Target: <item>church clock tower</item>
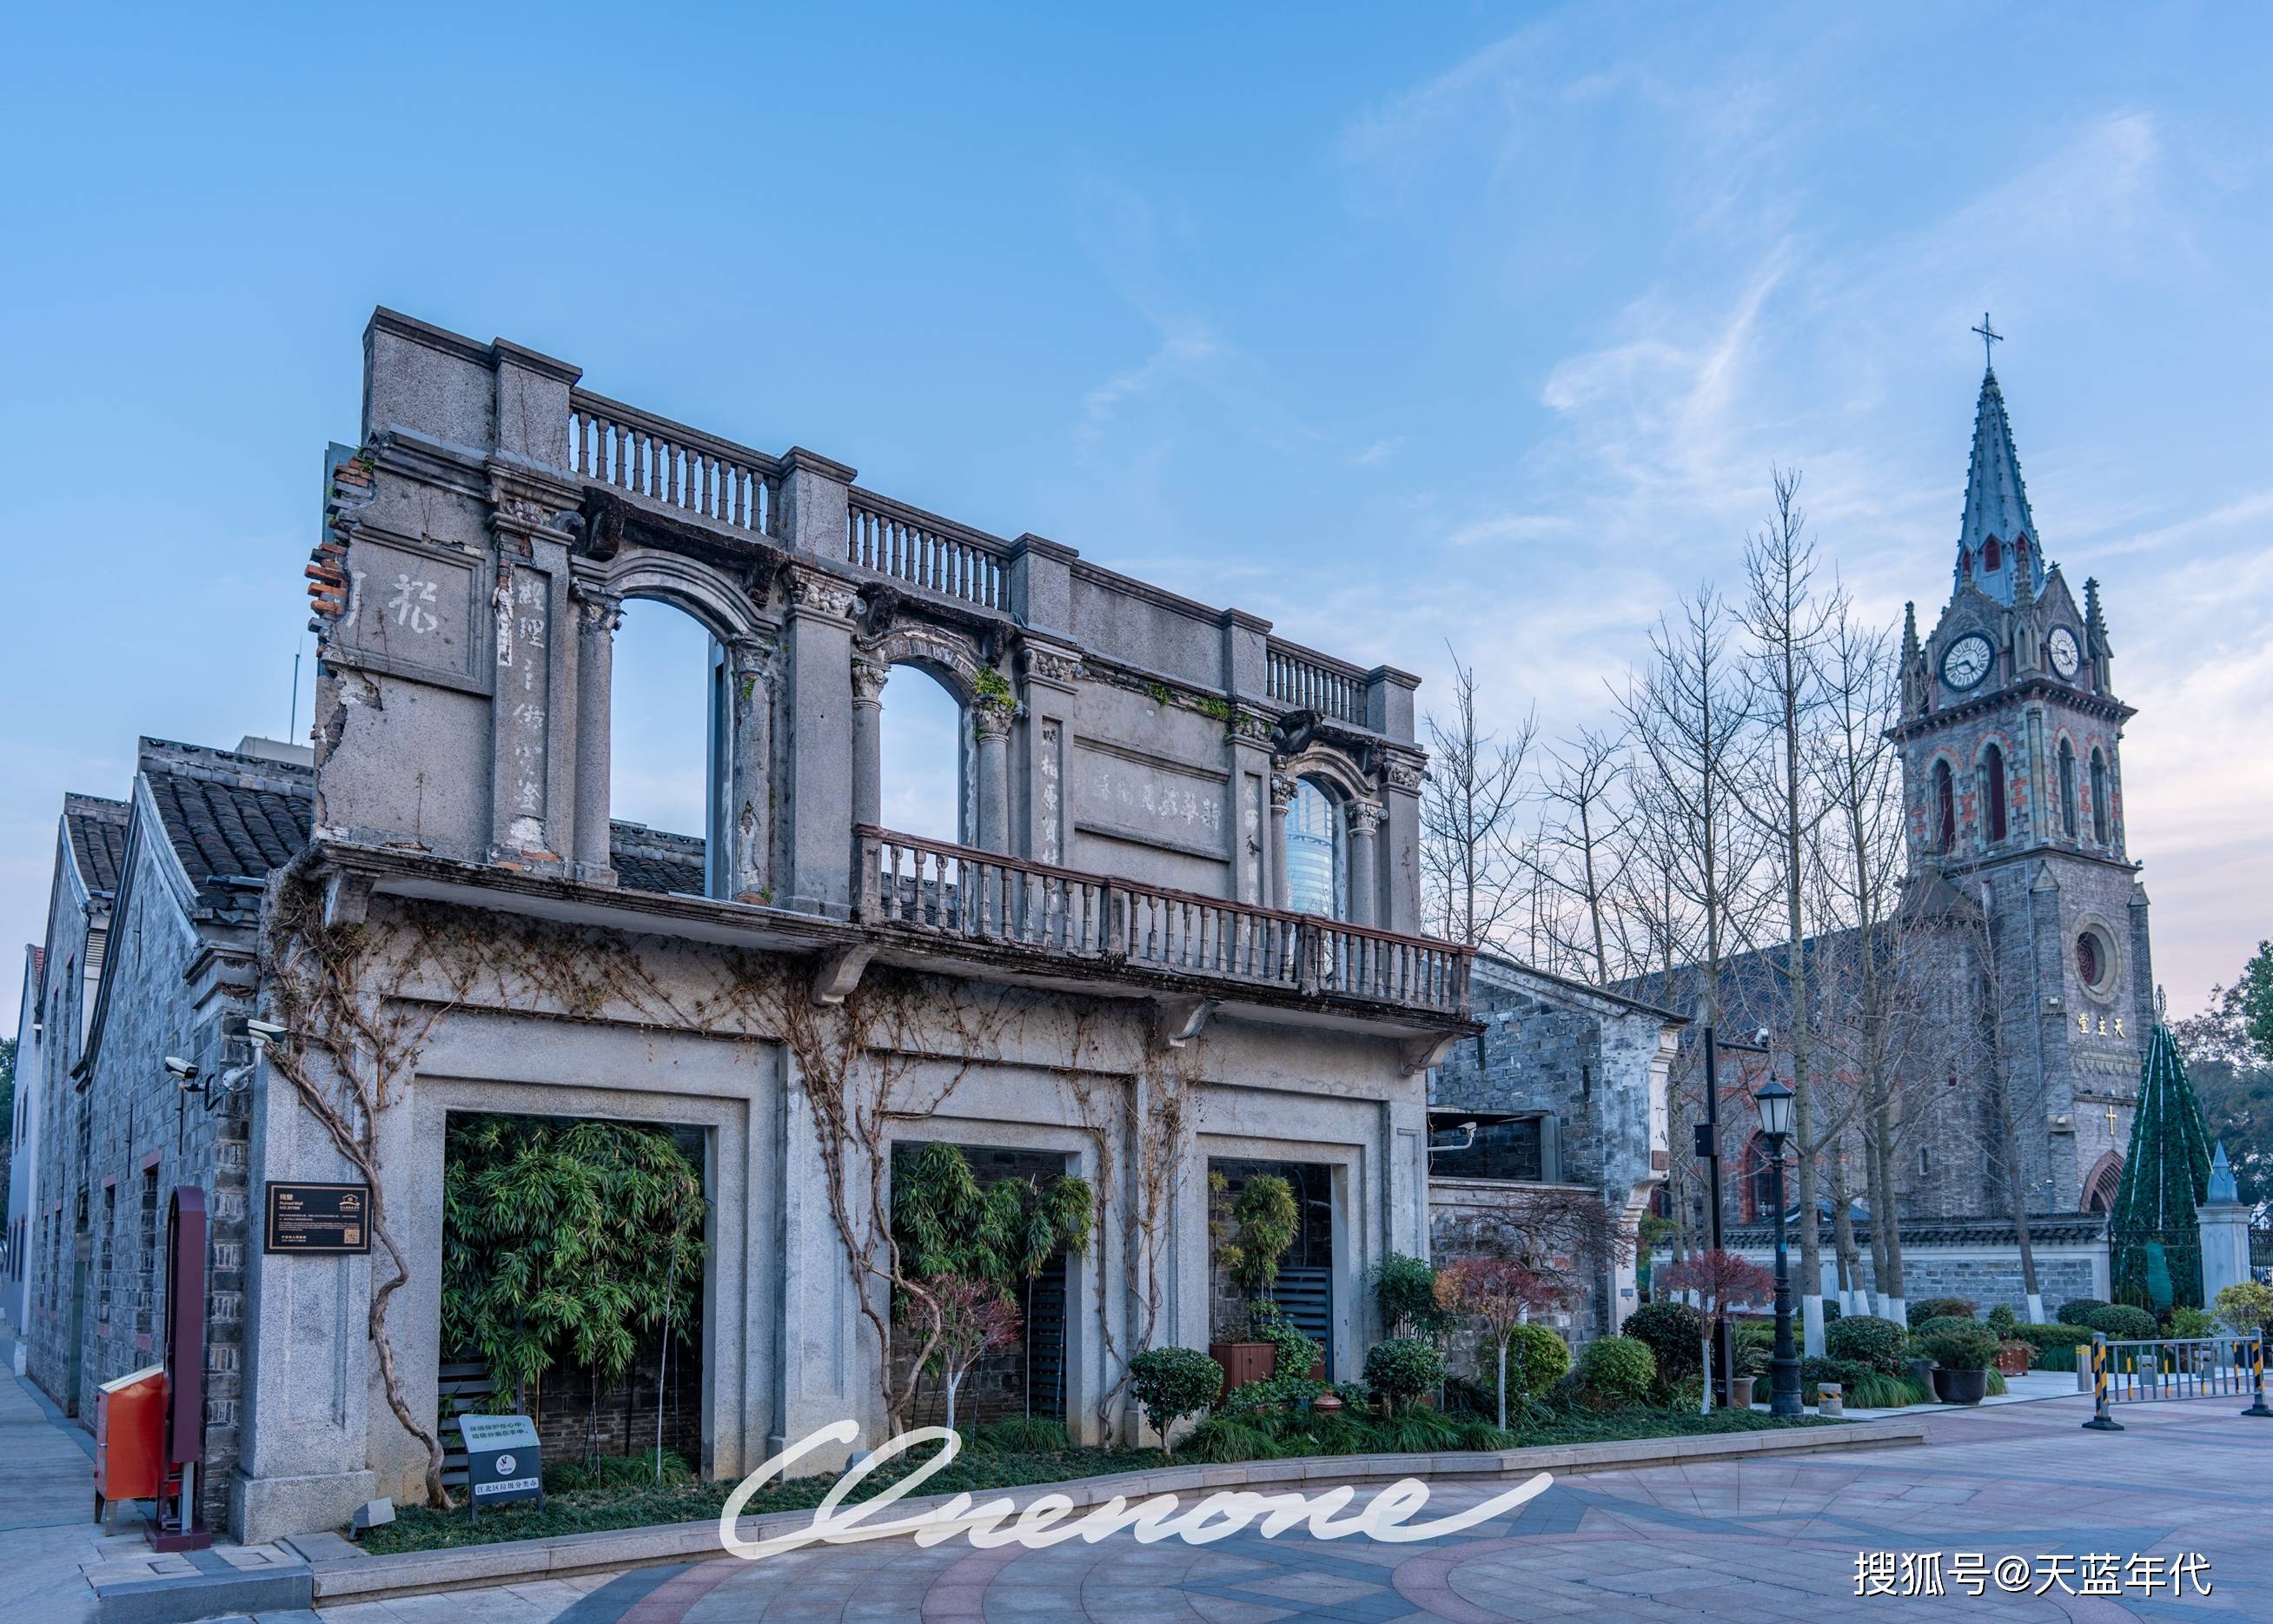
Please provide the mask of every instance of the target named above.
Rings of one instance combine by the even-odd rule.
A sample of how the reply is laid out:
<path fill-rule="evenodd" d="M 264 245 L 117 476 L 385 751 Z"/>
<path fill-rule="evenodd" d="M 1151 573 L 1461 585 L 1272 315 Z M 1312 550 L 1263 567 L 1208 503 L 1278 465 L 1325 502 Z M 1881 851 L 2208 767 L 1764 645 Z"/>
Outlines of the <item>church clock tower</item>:
<path fill-rule="evenodd" d="M 1923 643 L 1911 605 L 1902 640 L 1902 719 L 1891 734 L 1902 752 L 1910 874 L 1946 936 L 1939 960 L 1959 983 L 1935 1003 L 1960 1026 L 1969 1010 L 1980 1032 L 1951 1045 L 1948 1078 L 1980 1108 L 1962 1126 L 1931 1136 L 1943 1154 L 1908 1169 L 1920 1210 L 1947 1214 L 2010 1212 L 1999 1103 L 2010 1109 L 2029 1212 L 2104 1210 L 2113 1202 L 2145 1041 L 2154 1024 L 2146 895 L 2127 852 L 2119 741 L 2134 711 L 2113 695 L 2109 640 L 2096 581 L 2087 580 L 2080 607 L 2058 566 L 2048 562 L 2028 501 L 2004 400 L 1992 365 L 1982 379 L 1951 596 Z"/>

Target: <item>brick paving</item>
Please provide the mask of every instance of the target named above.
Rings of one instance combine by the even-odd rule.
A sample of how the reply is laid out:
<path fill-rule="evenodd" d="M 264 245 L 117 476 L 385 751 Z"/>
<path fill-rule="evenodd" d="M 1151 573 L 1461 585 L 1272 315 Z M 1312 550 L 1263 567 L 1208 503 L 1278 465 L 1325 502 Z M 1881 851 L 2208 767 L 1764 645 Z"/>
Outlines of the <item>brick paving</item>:
<path fill-rule="evenodd" d="M 811 1549 L 753 1564 L 727 1559 L 530 1586 L 320 1608 L 324 1624 L 440 1624 L 475 1616 L 535 1624 L 1022 1623 L 1071 1620 L 1108 1624 L 1269 1624 L 1287 1619 L 1392 1624 L 1404 1620 L 1593 1621 L 1737 1620 L 1744 1624 L 1956 1619 L 2009 1624 L 2273 1619 L 2273 1562 L 2265 1547 L 2273 1513 L 2273 1422 L 2243 1420 L 2222 1400 L 2129 1407 L 2121 1435 L 2083 1432 L 2088 1403 L 2069 1399 L 1937 1415 L 1926 1446 L 1572 1477 L 1508 1518 L 1447 1540 L 1412 1545 L 1242 1535 L 1212 1545 L 1138 1545 L 1127 1536 L 1039 1552 L 973 1550 L 961 1539 L 924 1551 L 905 1541 Z M 2080 1595 L 2080 1566 L 2042 1595 L 2001 1593 L 1992 1580 L 1977 1600 L 1950 1579 L 1949 1559 L 1959 1552 L 2027 1559 L 2033 1592 L 2048 1556 L 2204 1554 L 2211 1594 L 2127 1591 L 2113 1598 Z M 1857 1552 L 1943 1553 L 1945 1596 L 1856 1595 Z M 1447 1485 L 1431 1514 L 1482 1497 L 1483 1485 Z"/>

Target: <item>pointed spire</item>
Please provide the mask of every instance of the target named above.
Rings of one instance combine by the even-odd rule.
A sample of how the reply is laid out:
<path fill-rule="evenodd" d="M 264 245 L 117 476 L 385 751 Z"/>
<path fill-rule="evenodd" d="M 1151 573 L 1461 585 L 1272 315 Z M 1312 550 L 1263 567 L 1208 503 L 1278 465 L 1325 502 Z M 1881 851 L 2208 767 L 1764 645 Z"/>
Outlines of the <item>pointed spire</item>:
<path fill-rule="evenodd" d="M 2201 1307 L 2202 1283 L 2200 1243 L 2194 1211 L 2208 1199 L 2212 1161 L 2207 1132 L 2175 1040 L 2158 1007 L 2157 1023 L 2149 1034 L 2119 1194 L 2110 1220 L 2111 1271 L 2116 1300 L 2160 1309 L 2172 1303 Z"/>
<path fill-rule="evenodd" d="M 2001 603 L 2033 602 L 2043 582 L 2043 553 L 2028 501 L 2004 400 L 1993 369 L 1984 371 L 1978 402 L 1955 574 L 1955 588 L 1962 590 L 1969 579 Z"/>
<path fill-rule="evenodd" d="M 1906 603 L 1900 672 L 1902 709 L 1905 716 L 1924 715 L 1931 693 L 1930 675 L 1917 631 L 1915 602 Z"/>
<path fill-rule="evenodd" d="M 2239 1202 L 2238 1184 L 2221 1139 L 2216 1144 L 2210 1166 L 2206 1204 L 2235 1204 Z"/>

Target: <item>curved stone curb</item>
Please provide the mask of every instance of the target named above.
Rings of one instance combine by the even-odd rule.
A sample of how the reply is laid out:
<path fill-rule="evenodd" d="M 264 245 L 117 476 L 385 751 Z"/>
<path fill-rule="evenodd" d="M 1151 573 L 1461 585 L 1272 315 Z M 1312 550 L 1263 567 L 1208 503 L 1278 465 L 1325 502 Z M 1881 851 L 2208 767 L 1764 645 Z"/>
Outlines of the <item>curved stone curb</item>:
<path fill-rule="evenodd" d="M 1408 1477 L 1446 1481 L 1504 1478 L 1544 1470 L 1562 1475 L 1645 1468 L 1760 1455 L 1790 1455 L 1919 1443 L 1928 1435 L 1922 1420 L 1894 1419 L 1806 1428 L 1534 1447 L 1499 1452 L 1455 1452 L 1306 1457 L 1159 1469 L 980 1492 L 978 1499 L 1052 1492 L 1068 1497 L 1077 1513 L 1114 1498 L 1248 1488 L 1264 1491 L 1385 1482 Z M 686 1522 L 412 1553 L 334 1558 L 313 1564 L 314 1598 L 329 1604 L 720 1557 L 716 1518 Z M 754 1541 L 803 1528 L 812 1521 L 809 1509 L 741 1519 L 739 1537 Z M 892 1509 L 905 1517 L 944 1503 L 950 1495 L 903 1499 Z"/>

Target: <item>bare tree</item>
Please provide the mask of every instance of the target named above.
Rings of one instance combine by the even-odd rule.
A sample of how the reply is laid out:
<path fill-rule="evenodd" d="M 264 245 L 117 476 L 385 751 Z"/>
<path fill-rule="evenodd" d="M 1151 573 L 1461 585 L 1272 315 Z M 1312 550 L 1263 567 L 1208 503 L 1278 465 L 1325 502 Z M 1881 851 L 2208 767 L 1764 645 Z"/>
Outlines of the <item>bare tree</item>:
<path fill-rule="evenodd" d="M 1444 936 L 1476 945 L 1500 940 L 1516 926 L 1531 927 L 1533 867 L 1525 860 L 1520 817 L 1529 786 L 1527 763 L 1537 730 L 1535 710 L 1506 736 L 1485 730 L 1478 719 L 1474 673 L 1449 647 L 1453 672 L 1452 717 L 1446 722 L 1429 713 L 1424 722 L 1431 759 L 1422 805 L 1422 862 L 1430 912 Z"/>
<path fill-rule="evenodd" d="M 1809 996 L 1805 853 L 1820 814 L 1810 735 L 1821 702 L 1817 661 L 1837 604 L 1837 593 L 1818 594 L 1813 543 L 1797 499 L 1802 477 L 1797 470 L 1772 469 L 1772 514 L 1767 523 L 1748 539 L 1745 551 L 1746 595 L 1738 614 L 1747 636 L 1761 719 L 1772 747 L 1763 754 L 1760 793 L 1738 799 L 1769 845 L 1782 912 L 1783 1033 L 1793 1102 L 1800 1248 L 1800 1281 L 1806 1352 L 1819 1356 L 1823 1346 L 1818 1158 L 1827 1140 L 1812 1097 L 1811 1064 L 1817 1013 Z"/>
<path fill-rule="evenodd" d="M 1708 583 L 1690 593 L 1651 633 L 1652 660 L 1631 679 L 1618 707 L 1639 760 L 1632 794 L 1639 816 L 1654 825 L 1656 853 L 1669 896 L 1696 916 L 1696 1000 L 1703 1026 L 1718 1023 L 1724 948 L 1748 933 L 1758 898 L 1752 880 L 1759 858 L 1759 841 L 1748 836 L 1735 801 L 1750 775 L 1757 734 L 1748 723 L 1749 695 L 1740 662 L 1728 645 L 1735 626 L 1729 607 Z M 1715 1152 L 1725 1156 L 1727 1127 L 1717 1098 L 1703 1100 L 1705 1119 L 1715 1125 Z M 1718 1244 L 1720 1215 L 1708 1209 L 1707 1247 Z"/>
<path fill-rule="evenodd" d="M 1612 980 L 1609 917 L 1632 846 L 1615 838 L 1626 769 L 1624 733 L 1584 728 L 1548 754 L 1555 771 L 1542 785 L 1542 811 L 1538 838 L 1540 873 L 1570 906 L 1571 917 L 1558 920 L 1558 954 L 1574 959 L 1583 980 L 1603 986 Z"/>

